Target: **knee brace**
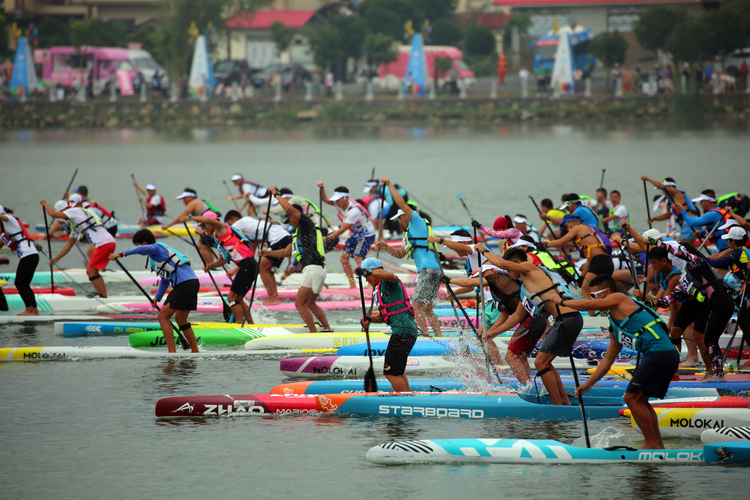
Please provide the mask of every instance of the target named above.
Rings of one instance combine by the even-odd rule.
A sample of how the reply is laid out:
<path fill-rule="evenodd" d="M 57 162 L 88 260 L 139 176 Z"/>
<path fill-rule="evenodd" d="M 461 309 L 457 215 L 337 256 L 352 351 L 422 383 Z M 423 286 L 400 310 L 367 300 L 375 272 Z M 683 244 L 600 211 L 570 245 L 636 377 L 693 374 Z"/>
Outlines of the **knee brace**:
<path fill-rule="evenodd" d="M 671 343 L 676 346 L 679 347 L 681 346 L 682 339 L 681 338 L 675 339 L 670 338 Z"/>
<path fill-rule="evenodd" d="M 550 366 L 538 371 L 536 375 L 539 377 L 541 377 L 550 371 L 551 371 L 552 367 Z"/>
<path fill-rule="evenodd" d="M 180 325 L 178 329 L 183 332 L 189 330 L 191 327 L 191 323 L 189 322 L 184 323 L 186 324 Z"/>
<path fill-rule="evenodd" d="M 101 275 L 97 273 L 96 275 L 89 277 L 89 281 L 92 282 L 96 281 L 97 280 L 102 278 L 102 276 Z"/>
<path fill-rule="evenodd" d="M 237 300 L 229 304 L 229 307 L 232 308 L 234 307 L 242 304 L 240 300 Z"/>

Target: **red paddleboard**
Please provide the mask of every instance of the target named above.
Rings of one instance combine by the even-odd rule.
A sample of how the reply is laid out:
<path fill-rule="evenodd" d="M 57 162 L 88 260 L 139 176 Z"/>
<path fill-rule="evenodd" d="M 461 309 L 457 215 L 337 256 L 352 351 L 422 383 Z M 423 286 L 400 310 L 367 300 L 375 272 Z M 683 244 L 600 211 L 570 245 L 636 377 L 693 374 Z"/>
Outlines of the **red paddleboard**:
<path fill-rule="evenodd" d="M 155 415 L 160 418 L 171 417 L 197 417 L 216 416 L 236 414 L 289 414 L 322 413 L 318 408 L 316 395 L 245 394 L 247 395 L 218 395 L 196 396 L 183 396 L 163 398 L 157 401 L 155 409 Z"/>
<path fill-rule="evenodd" d="M 739 349 L 730 349 L 727 357 L 727 361 L 736 360 L 739 353 Z M 741 359 L 750 359 L 750 346 L 744 346 Z M 726 349 L 722 349 L 722 352 L 726 353 Z"/>
<path fill-rule="evenodd" d="M 68 287 L 61 287 L 55 286 L 54 293 L 66 296 L 75 296 L 75 289 Z M 46 288 L 32 288 L 32 291 L 36 294 L 48 294 L 52 293 L 52 289 L 48 287 Z M 13 295 L 18 293 L 17 288 L 3 288 L 2 291 L 6 294 Z"/>

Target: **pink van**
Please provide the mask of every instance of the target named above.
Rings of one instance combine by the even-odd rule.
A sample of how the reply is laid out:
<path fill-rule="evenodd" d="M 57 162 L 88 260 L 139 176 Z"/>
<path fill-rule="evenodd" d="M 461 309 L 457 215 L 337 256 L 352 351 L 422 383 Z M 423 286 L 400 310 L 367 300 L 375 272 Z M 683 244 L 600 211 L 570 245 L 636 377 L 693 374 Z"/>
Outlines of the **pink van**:
<path fill-rule="evenodd" d="M 476 83 L 475 73 L 463 62 L 463 54 L 459 49 L 449 46 L 435 46 L 425 45 L 424 50 L 427 67 L 427 73 L 431 79 L 434 79 L 434 65 L 436 57 L 448 57 L 452 59 L 453 63 L 453 69 L 456 71 L 458 79 L 464 80 L 467 85 L 471 86 Z M 397 60 L 388 64 L 381 64 L 379 74 L 381 85 L 390 79 L 397 78 L 403 81 L 408 64 L 411 46 L 400 46 Z M 445 75 L 438 75 L 439 84 L 443 82 Z M 391 84 L 385 84 L 390 88 Z"/>
<path fill-rule="evenodd" d="M 84 84 L 88 84 L 89 77 L 93 75 L 95 93 L 99 93 L 109 79 L 112 73 L 121 70 L 129 75 L 133 88 L 138 89 L 140 85 L 140 77 L 126 50 L 121 48 L 97 47 L 82 47 L 79 51 L 77 47 L 56 46 L 48 49 L 48 56 L 44 58 L 42 70 L 42 77 L 54 85 L 58 84 L 64 87 L 79 87 L 81 80 L 81 57 L 84 57 Z"/>

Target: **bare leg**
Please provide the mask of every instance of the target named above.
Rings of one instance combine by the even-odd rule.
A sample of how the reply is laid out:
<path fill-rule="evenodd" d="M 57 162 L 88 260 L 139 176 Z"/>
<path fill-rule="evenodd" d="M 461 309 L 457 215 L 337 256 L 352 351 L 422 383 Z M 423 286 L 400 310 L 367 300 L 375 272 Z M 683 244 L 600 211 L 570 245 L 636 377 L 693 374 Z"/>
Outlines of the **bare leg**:
<path fill-rule="evenodd" d="M 198 249 L 206 264 L 209 265 L 214 262 L 215 258 L 209 247 L 199 238 L 197 245 Z"/>
<path fill-rule="evenodd" d="M 344 251 L 341 254 L 340 259 L 343 269 L 349 281 L 350 288 L 355 288 L 356 284 L 350 262 L 351 255 Z"/>
<path fill-rule="evenodd" d="M 696 365 L 700 364 L 699 363 L 698 349 L 694 337 L 693 323 L 684 330 L 683 335 L 688 352 L 686 358 Z"/>
<path fill-rule="evenodd" d="M 680 338 L 680 343 L 675 345 L 678 351 L 682 350 L 681 349 L 681 340 L 684 330 L 678 327 L 672 326 L 669 334 L 671 339 L 675 340 Z M 672 378 L 679 378 L 679 365 L 678 368 Z"/>
<path fill-rule="evenodd" d="M 231 309 L 234 315 L 235 322 L 241 323 L 247 313 L 248 317 L 248 324 L 254 324 L 254 322 L 251 313 L 248 313 L 248 304 L 244 300 L 244 298 L 234 292 L 230 291 L 227 297 L 228 302 L 231 304 L 238 301 L 238 304 L 231 307 Z"/>
<path fill-rule="evenodd" d="M 314 295 L 311 288 L 300 286 L 295 303 L 296 308 L 311 333 L 316 333 L 317 331 L 313 316 L 309 306 L 309 302 L 311 298 L 314 300 Z"/>
<path fill-rule="evenodd" d="M 535 367 L 538 372 L 546 368 L 552 368 L 541 376 L 544 385 L 547 390 L 554 405 L 570 405 L 569 399 L 564 390 L 559 390 L 562 386 L 561 380 L 559 374 L 554 367 L 552 367 L 552 363 L 556 356 L 552 354 L 539 352 L 535 360 Z"/>
<path fill-rule="evenodd" d="M 428 328 L 426 319 L 424 313 L 422 309 L 422 305 L 416 302 L 412 302 L 414 308 L 415 316 L 415 320 L 421 333 L 428 336 Z"/>
<path fill-rule="evenodd" d="M 645 442 L 641 449 L 664 449 L 664 447 L 658 427 L 658 421 L 656 414 L 651 406 L 648 402 L 648 397 L 644 395 L 642 391 L 636 393 L 625 392 L 624 400 L 631 411 L 633 418 L 643 434 Z"/>
<path fill-rule="evenodd" d="M 428 320 L 432 327 L 436 337 L 441 337 L 442 335 L 439 320 L 435 314 L 433 309 L 432 304 L 425 304 L 413 301 L 412 303 L 415 311 L 415 316 L 419 327 L 424 333 L 428 332 L 427 322 Z"/>
<path fill-rule="evenodd" d="M 182 332 L 188 342 L 191 348 L 191 352 L 199 353 L 199 349 L 197 341 L 192 327 Z M 190 311 L 176 311 L 175 315 L 175 319 L 178 326 L 179 327 L 187 323 Z M 164 307 L 170 307 L 168 305 Z"/>
<path fill-rule="evenodd" d="M 704 340 L 704 334 L 697 331 L 693 330 L 693 337 L 696 345 L 699 350 L 704 363 L 705 364 L 706 374 L 701 381 L 706 381 L 710 380 L 710 377 L 714 375 L 714 372 L 711 359 L 708 353 Z"/>
<path fill-rule="evenodd" d="M 522 384 L 526 384 L 530 382 L 530 377 L 527 375 L 526 368 L 518 355 L 508 350 L 505 356 L 505 360 L 512 370 L 517 378 Z M 497 347 L 494 348 L 497 350 Z M 525 365 L 528 366 L 528 363 Z"/>
<path fill-rule="evenodd" d="M 106 286 L 103 278 L 102 278 L 91 281 L 91 283 L 98 294 L 106 299 L 107 295 Z M 97 275 L 100 271 L 93 269 L 87 269 L 86 274 L 90 277 Z"/>
<path fill-rule="evenodd" d="M 385 376 L 391 384 L 394 392 L 410 392 L 410 389 L 407 377 L 404 375 L 397 376 L 393 375 L 386 375 Z"/>
<path fill-rule="evenodd" d="M 580 291 L 581 297 L 585 298 L 589 298 L 589 283 L 596 275 L 588 272 L 584 274 L 583 284 Z"/>
<path fill-rule="evenodd" d="M 272 274 L 273 264 L 267 257 L 262 257 L 260 263 L 260 278 L 268 294 L 268 298 L 263 301 L 263 305 L 272 305 L 282 303 L 278 296 L 277 286 L 274 278 Z"/>
<path fill-rule="evenodd" d="M 318 297 L 318 294 L 313 294 L 308 300 L 307 306 L 313 314 L 320 322 L 325 330 L 332 330 L 328 322 L 327 317 L 324 310 L 318 305 L 316 301 Z"/>

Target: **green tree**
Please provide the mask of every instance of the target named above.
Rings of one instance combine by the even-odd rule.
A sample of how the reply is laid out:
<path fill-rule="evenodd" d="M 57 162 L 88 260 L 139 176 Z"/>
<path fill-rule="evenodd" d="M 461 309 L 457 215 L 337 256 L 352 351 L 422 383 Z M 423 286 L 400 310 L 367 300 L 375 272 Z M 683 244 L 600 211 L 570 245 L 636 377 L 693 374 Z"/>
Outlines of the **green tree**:
<path fill-rule="evenodd" d="M 607 69 L 610 75 L 612 67 L 616 64 L 623 64 L 626 58 L 626 54 L 629 47 L 629 44 L 617 30 L 610 32 L 603 32 L 596 35 L 590 41 L 589 52 L 602 62 Z"/>
<path fill-rule="evenodd" d="M 68 22 L 59 17 L 46 17 L 38 24 L 38 30 L 37 43 L 39 47 L 46 48 L 54 46 L 66 46 L 71 45 L 71 40 L 70 27 Z"/>
<path fill-rule="evenodd" d="M 289 49 L 293 41 L 296 32 L 294 29 L 286 27 L 281 21 L 275 21 L 271 26 L 271 35 L 277 50 L 277 54 L 279 55 Z"/>
<path fill-rule="evenodd" d="M 442 19 L 450 19 L 455 12 L 458 1 L 456 0 L 412 0 L 412 2 L 422 13 L 425 19 L 429 19 L 433 26 L 435 22 Z"/>
<path fill-rule="evenodd" d="M 13 55 L 9 48 L 8 41 L 9 43 L 9 30 L 11 23 L 6 14 L 3 6 L 0 6 L 0 56 L 5 57 L 9 57 Z"/>
<path fill-rule="evenodd" d="M 742 26 L 745 38 L 750 40 L 750 3 L 746 0 L 725 0 L 722 6 L 722 11 L 730 12 L 739 19 Z"/>
<path fill-rule="evenodd" d="M 519 11 L 514 11 L 509 19 L 503 28 L 503 45 L 506 50 L 504 52 L 509 54 L 512 43 L 511 39 L 514 30 L 517 30 L 519 36 L 523 36 L 527 34 L 532 25 L 531 16 L 527 13 Z"/>
<path fill-rule="evenodd" d="M 371 33 L 383 33 L 399 41 L 403 40 L 404 34 L 404 24 L 411 19 L 415 30 L 419 30 L 423 24 L 424 20 L 424 15 L 420 9 L 410 0 L 367 0 L 361 4 L 360 13 Z"/>
<path fill-rule="evenodd" d="M 742 19 L 733 12 L 728 10 L 722 10 L 720 11 L 711 11 L 704 13 L 701 19 L 705 26 L 708 34 L 707 49 L 712 56 L 719 56 L 723 59 L 730 52 L 734 50 L 745 46 L 745 34 Z"/>
<path fill-rule="evenodd" d="M 341 37 L 338 31 L 333 26 L 318 24 L 309 26 L 305 30 L 305 34 L 314 57 L 315 64 L 321 68 L 332 68 L 345 57 L 345 53 L 341 45 Z"/>
<path fill-rule="evenodd" d="M 643 12 L 633 26 L 633 31 L 639 44 L 644 48 L 650 51 L 654 52 L 666 49 L 666 40 L 674 31 L 678 25 L 686 20 L 687 14 L 684 10 L 666 6 L 654 6 Z"/>
<path fill-rule="evenodd" d="M 482 25 L 474 24 L 467 29 L 464 35 L 463 46 L 468 54 L 479 56 L 487 56 L 496 54 L 496 40 L 492 30 Z"/>
<path fill-rule="evenodd" d="M 338 14 L 331 14 L 328 19 L 332 27 L 338 31 L 341 41 L 344 57 L 350 57 L 356 59 L 361 59 L 363 52 L 363 47 L 365 38 L 367 31 L 367 26 L 365 22 L 362 18 L 351 16 L 345 16 Z"/>
<path fill-rule="evenodd" d="M 93 19 L 89 21 L 78 20 L 72 23 L 70 30 L 70 39 L 73 46 L 94 46 L 111 47 L 124 46 L 125 38 L 121 30 L 111 22 L 98 19 Z"/>
<path fill-rule="evenodd" d="M 439 20 L 432 24 L 432 30 L 430 36 L 430 45 L 447 46 L 458 46 L 463 38 L 463 32 L 459 24 L 453 19 L 444 18 Z"/>
<path fill-rule="evenodd" d="M 364 51 L 368 56 L 371 63 L 377 65 L 381 63 L 388 64 L 397 60 L 397 53 L 393 46 L 395 41 L 393 38 L 381 33 L 377 33 L 375 34 L 369 34 L 365 37 L 364 46 Z"/>
<path fill-rule="evenodd" d="M 665 50 L 671 53 L 676 60 L 687 62 L 694 62 L 704 58 L 710 53 L 707 49 L 710 39 L 710 34 L 704 21 L 698 18 L 688 18 L 676 26 L 673 32 L 667 39 L 665 45 Z"/>
<path fill-rule="evenodd" d="M 140 43 L 143 49 L 149 52 L 160 65 L 167 68 L 170 58 L 169 49 L 169 31 L 163 22 L 152 21 L 144 24 L 135 29 L 126 36 L 126 42 L 131 42 Z"/>

